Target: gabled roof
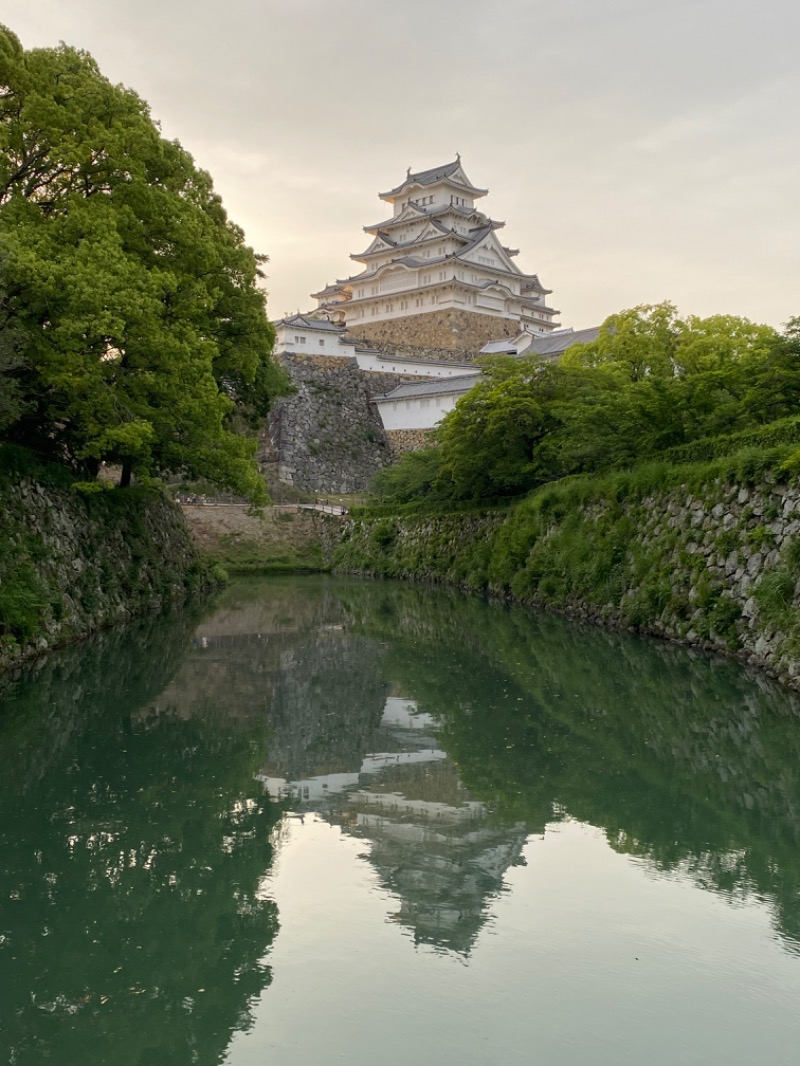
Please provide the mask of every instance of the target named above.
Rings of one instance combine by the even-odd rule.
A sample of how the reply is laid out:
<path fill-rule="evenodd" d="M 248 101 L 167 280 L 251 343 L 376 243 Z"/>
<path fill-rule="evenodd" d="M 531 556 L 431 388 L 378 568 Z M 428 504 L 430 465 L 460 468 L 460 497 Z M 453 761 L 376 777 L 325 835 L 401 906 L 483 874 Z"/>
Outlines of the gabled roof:
<path fill-rule="evenodd" d="M 426 382 L 401 384 L 388 393 L 372 398 L 377 401 L 386 400 L 409 399 L 436 395 L 459 394 L 465 393 L 475 385 L 482 372 L 477 368 L 474 373 L 444 378 Z"/>
<path fill-rule="evenodd" d="M 542 336 L 533 336 L 530 345 L 519 354 L 534 354 L 542 356 L 554 357 L 562 354 L 569 348 L 576 344 L 593 342 L 599 335 L 600 327 L 591 327 L 578 330 L 569 329 L 556 331 Z"/>
<path fill-rule="evenodd" d="M 434 218 L 434 217 L 451 213 L 467 218 L 474 217 L 486 219 L 485 215 L 476 208 L 469 208 L 453 204 L 444 204 L 436 205 L 426 208 L 411 203 L 404 205 L 400 214 L 372 225 L 363 227 L 364 232 L 371 233 L 401 225 L 409 221 L 409 216 L 415 214 L 419 217 L 413 220 L 418 221 L 420 217 Z M 496 222 L 498 228 L 505 223 Z"/>
<path fill-rule="evenodd" d="M 395 198 L 408 188 L 415 185 L 424 187 L 449 178 L 453 178 L 454 183 L 467 188 L 475 194 L 481 196 L 489 191 L 472 185 L 461 167 L 460 155 L 457 154 L 455 161 L 436 167 L 413 173 L 409 167 L 406 177 L 399 185 L 385 193 L 379 193 L 380 198 L 384 199 Z"/>
<path fill-rule="evenodd" d="M 355 261 L 363 261 L 370 256 L 379 254 L 402 246 L 388 236 L 385 231 L 378 230 L 373 240 L 366 250 L 361 253 L 351 253 L 349 257 Z"/>
<path fill-rule="evenodd" d="M 313 331 L 313 330 L 326 332 L 341 333 L 346 327 L 331 322 L 326 319 L 318 319 L 298 313 L 293 315 L 287 316 L 273 323 L 276 327 L 284 326 Z"/>
<path fill-rule="evenodd" d="M 481 354 L 536 355 L 552 359 L 557 358 L 575 344 L 588 343 L 595 340 L 599 334 L 599 326 L 577 330 L 569 328 L 558 330 L 545 334 L 534 333 L 527 328 L 513 338 L 505 338 L 487 343 L 481 350 Z"/>
<path fill-rule="evenodd" d="M 532 290 L 544 295 L 548 295 L 552 293 L 552 290 L 548 290 L 543 287 L 538 277 L 535 273 L 534 275 L 528 275 L 526 283 L 522 287 L 523 292 Z"/>
<path fill-rule="evenodd" d="M 317 292 L 311 294 L 312 298 L 319 298 L 336 295 L 341 293 L 345 285 L 348 284 L 348 279 L 338 279 L 334 284 L 327 284 L 324 288 Z"/>
<path fill-rule="evenodd" d="M 480 354 L 517 354 L 517 340 L 514 338 L 504 338 L 500 340 L 489 342 L 480 349 Z"/>

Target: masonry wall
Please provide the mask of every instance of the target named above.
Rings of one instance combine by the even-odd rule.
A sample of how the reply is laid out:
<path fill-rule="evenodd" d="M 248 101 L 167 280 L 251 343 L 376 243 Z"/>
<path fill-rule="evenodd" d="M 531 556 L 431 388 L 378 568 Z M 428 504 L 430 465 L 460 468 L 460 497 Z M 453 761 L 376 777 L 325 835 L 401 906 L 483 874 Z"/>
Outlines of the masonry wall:
<path fill-rule="evenodd" d="M 0 668 L 162 606 L 209 582 L 208 569 L 198 556 L 178 507 L 162 494 L 138 489 L 107 491 L 88 496 L 46 480 L 42 481 L 34 474 L 16 479 L 9 474 L 0 477 Z"/>
<path fill-rule="evenodd" d="M 550 505 L 547 490 L 506 512 L 354 518 L 344 525 L 332 559 L 341 570 L 437 582 L 493 593 L 527 605 L 544 606 L 576 617 L 730 654 L 761 665 L 800 689 L 800 480 L 780 484 L 766 477 L 754 486 L 714 480 L 691 491 L 685 484 L 622 501 L 598 498 L 573 506 L 559 498 Z"/>
<path fill-rule="evenodd" d="M 387 393 L 402 383 L 432 380 L 426 375 L 384 373 L 360 370 L 355 359 L 284 354 L 279 357 L 297 391 L 275 403 L 259 453 L 262 469 L 276 468 L 280 484 L 309 492 L 348 493 L 366 490 L 377 471 L 408 449 L 422 446 L 428 439 L 429 429 L 387 433 L 372 397 Z M 272 498 L 279 499 L 282 491 L 271 488 Z"/>
<path fill-rule="evenodd" d="M 521 326 L 517 320 L 490 316 L 452 308 L 373 323 L 347 324 L 351 336 L 369 340 L 371 347 L 387 344 L 393 346 L 399 355 L 415 350 L 429 353 L 428 357 L 447 358 L 442 353 L 451 353 L 450 359 L 457 353 L 459 361 L 470 361 L 488 341 L 518 335 Z"/>
<path fill-rule="evenodd" d="M 393 459 L 397 458 L 405 452 L 420 449 L 430 445 L 432 430 L 428 429 L 402 429 L 398 430 L 388 430 L 387 434 Z"/>
<path fill-rule="evenodd" d="M 295 391 L 291 395 L 278 399 L 269 416 L 269 435 L 278 460 L 278 476 L 283 483 L 311 492 L 351 493 L 365 490 L 378 470 L 391 461 L 391 451 L 377 410 L 370 400 L 371 395 L 382 389 L 384 375 L 368 375 L 377 379 L 371 388 L 354 359 L 285 355 L 280 358 L 288 373 Z"/>

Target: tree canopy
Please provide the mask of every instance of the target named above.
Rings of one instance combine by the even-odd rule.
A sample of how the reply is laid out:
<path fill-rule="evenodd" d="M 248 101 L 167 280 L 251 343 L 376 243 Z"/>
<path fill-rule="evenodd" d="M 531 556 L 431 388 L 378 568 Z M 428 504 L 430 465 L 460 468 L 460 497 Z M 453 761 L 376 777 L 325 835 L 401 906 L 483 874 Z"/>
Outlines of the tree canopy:
<path fill-rule="evenodd" d="M 13 410 L 0 407 L 0 434 L 91 473 L 102 460 L 122 464 L 124 478 L 174 472 L 206 478 L 259 500 L 264 489 L 252 460 L 255 442 L 235 431 L 263 416 L 282 379 L 270 359 L 274 335 L 258 283 L 260 258 L 245 244 L 243 232 L 228 219 L 210 178 L 178 143 L 163 139 L 144 102 L 131 90 L 109 83 L 89 54 L 66 46 L 25 51 L 13 33 L 0 26 L 0 250 L 4 271 L 5 302 L 0 305 L 0 381 L 14 399 Z M 4 355 L 2 337 L 14 335 L 14 356 Z"/>
<path fill-rule="evenodd" d="M 734 316 L 679 317 L 676 308 L 668 302 L 625 310 L 606 319 L 595 342 L 572 346 L 557 364 L 534 357 L 496 357 L 486 362 L 479 382 L 440 423 L 432 450 L 411 455 L 376 478 L 375 493 L 403 503 L 414 499 L 483 501 L 516 495 L 563 476 L 634 464 L 680 446 L 760 426 L 800 410 L 800 320 L 791 320 L 784 333 Z"/>

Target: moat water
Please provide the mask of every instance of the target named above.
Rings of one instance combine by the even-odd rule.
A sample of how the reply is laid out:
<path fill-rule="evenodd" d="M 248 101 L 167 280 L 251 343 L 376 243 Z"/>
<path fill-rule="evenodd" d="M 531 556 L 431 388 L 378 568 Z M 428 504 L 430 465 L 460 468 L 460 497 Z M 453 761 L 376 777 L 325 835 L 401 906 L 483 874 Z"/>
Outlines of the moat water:
<path fill-rule="evenodd" d="M 420 1066 L 542 1063 L 551 1066 L 796 1066 L 800 1051 L 800 707 L 794 696 L 733 664 L 432 589 L 322 578 L 241 581 L 216 600 L 134 625 L 45 658 L 0 687 L 0 1062 L 16 1066 L 257 1066 Z"/>

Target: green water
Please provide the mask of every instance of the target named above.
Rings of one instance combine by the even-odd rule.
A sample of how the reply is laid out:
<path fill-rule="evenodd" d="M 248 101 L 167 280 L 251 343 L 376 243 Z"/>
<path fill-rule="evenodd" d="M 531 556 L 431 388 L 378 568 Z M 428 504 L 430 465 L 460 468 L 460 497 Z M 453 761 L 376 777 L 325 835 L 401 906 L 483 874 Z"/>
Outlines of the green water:
<path fill-rule="evenodd" d="M 20 1066 L 183 1066 L 272 1066 L 538 1063 L 793 1066 L 800 1057 L 800 708 L 795 697 L 729 663 L 435 590 L 321 578 L 251 580 L 228 589 L 217 602 L 147 621 L 44 659 L 0 688 L 0 1062 Z"/>

